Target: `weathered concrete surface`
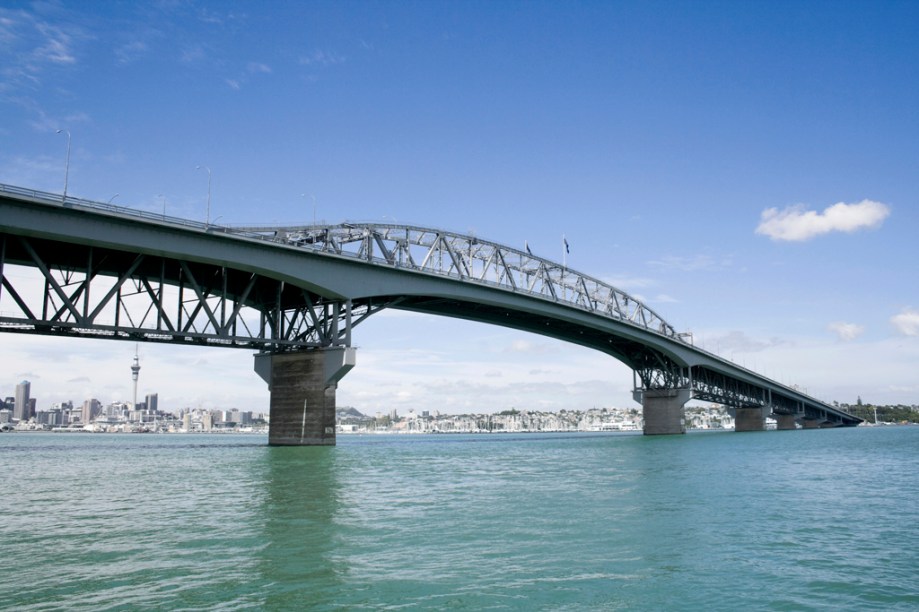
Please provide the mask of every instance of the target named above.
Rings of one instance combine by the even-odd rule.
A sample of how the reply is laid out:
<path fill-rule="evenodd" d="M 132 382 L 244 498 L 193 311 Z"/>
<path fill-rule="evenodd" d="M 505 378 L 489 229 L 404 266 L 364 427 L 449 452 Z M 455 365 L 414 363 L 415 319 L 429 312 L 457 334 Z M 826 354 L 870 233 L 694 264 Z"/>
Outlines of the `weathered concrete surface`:
<path fill-rule="evenodd" d="M 820 428 L 824 421 L 821 418 L 820 420 L 814 419 L 805 419 L 803 422 L 803 427 L 806 429 L 816 428 Z"/>
<path fill-rule="evenodd" d="M 765 412 L 763 408 L 756 407 L 754 408 L 735 408 L 735 432 L 760 431 L 765 431 Z"/>
<path fill-rule="evenodd" d="M 777 425 L 777 430 L 792 430 L 796 429 L 796 420 L 795 415 L 787 414 L 775 414 L 772 416 L 776 419 Z"/>
<path fill-rule="evenodd" d="M 264 378 L 268 379 L 271 393 L 270 404 L 269 445 L 336 445 L 336 404 L 335 400 L 337 383 L 354 365 L 354 349 L 323 349 L 291 353 L 284 353 L 257 356 L 256 371 Z"/>
<path fill-rule="evenodd" d="M 643 416 L 644 424 L 643 431 L 645 435 L 656 435 L 685 434 L 685 424 L 683 410 L 683 406 L 690 398 L 690 389 L 670 389 L 668 390 L 643 390 L 642 395 Z"/>

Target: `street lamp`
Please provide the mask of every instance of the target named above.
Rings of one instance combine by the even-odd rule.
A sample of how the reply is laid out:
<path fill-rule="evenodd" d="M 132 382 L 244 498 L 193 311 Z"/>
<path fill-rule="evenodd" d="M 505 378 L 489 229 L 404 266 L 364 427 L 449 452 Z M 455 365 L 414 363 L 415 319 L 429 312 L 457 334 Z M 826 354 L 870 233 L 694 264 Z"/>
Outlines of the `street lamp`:
<path fill-rule="evenodd" d="M 316 199 L 315 195 L 311 194 L 310 195 L 311 199 L 312 197 L 313 211 L 313 226 L 317 225 L 316 224 Z M 301 197 L 305 198 L 307 194 L 303 193 Z"/>
<path fill-rule="evenodd" d="M 66 160 L 65 167 L 65 174 L 64 187 L 62 201 L 66 201 L 68 184 L 69 172 L 69 168 L 71 148 L 71 134 L 69 130 L 61 129 L 57 129 L 56 133 L 60 134 L 62 133 L 66 133 L 68 139 Z"/>
<path fill-rule="evenodd" d="M 208 174 L 208 194 L 207 198 L 206 221 L 206 226 L 210 224 L 209 221 L 210 216 L 209 213 L 210 209 L 211 193 L 211 170 L 206 166 L 197 165 L 195 169 L 200 169 L 204 168 Z"/>
<path fill-rule="evenodd" d="M 111 204 L 115 198 L 119 196 L 121 194 L 117 193 L 116 193 L 109 199 L 108 204 Z"/>
<path fill-rule="evenodd" d="M 165 195 L 161 194 L 157 194 L 159 195 L 157 196 L 162 198 L 163 214 L 163 220 L 165 220 L 166 212 L 166 199 Z"/>

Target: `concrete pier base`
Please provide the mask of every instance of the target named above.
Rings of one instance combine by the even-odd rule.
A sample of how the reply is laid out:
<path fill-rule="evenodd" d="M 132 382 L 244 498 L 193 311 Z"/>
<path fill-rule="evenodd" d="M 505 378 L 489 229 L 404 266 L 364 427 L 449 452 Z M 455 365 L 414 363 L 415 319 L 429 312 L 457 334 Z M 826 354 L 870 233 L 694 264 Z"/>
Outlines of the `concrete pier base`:
<path fill-rule="evenodd" d="M 335 398 L 338 381 L 355 365 L 355 350 L 351 348 L 334 348 L 288 353 L 266 354 L 256 355 L 255 371 L 268 383 L 271 394 L 270 401 L 269 445 L 276 446 L 305 445 L 336 445 L 336 409 Z"/>
<path fill-rule="evenodd" d="M 805 419 L 803 422 L 803 428 L 806 429 L 820 428 L 824 420 L 812 419 Z"/>
<path fill-rule="evenodd" d="M 643 418 L 644 422 L 643 433 L 647 435 L 658 435 L 685 434 L 685 423 L 683 411 L 683 406 L 691 397 L 690 389 L 669 389 L 667 390 L 641 390 L 641 401 L 643 408 Z"/>
<path fill-rule="evenodd" d="M 735 432 L 765 431 L 765 408 L 755 407 L 753 408 L 735 408 Z"/>
<path fill-rule="evenodd" d="M 795 415 L 791 414 L 774 414 L 773 416 L 776 420 L 777 423 L 776 430 L 793 430 L 797 428 Z"/>

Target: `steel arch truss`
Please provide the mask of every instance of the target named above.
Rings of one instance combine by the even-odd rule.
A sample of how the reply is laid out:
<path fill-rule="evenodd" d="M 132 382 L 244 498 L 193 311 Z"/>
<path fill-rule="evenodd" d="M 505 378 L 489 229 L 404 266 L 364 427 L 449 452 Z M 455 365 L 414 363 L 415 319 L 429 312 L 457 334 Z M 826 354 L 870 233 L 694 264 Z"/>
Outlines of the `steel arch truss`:
<path fill-rule="evenodd" d="M 522 251 L 471 236 L 418 227 L 380 224 L 343 224 L 330 226 L 258 227 L 221 228 L 222 231 L 266 239 L 323 253 L 353 257 L 375 264 L 446 276 L 462 281 L 483 284 L 566 304 L 684 342 L 684 338 L 654 311 L 632 296 L 606 283 L 530 253 L 528 248 Z"/>
<path fill-rule="evenodd" d="M 351 328 L 388 304 L 384 302 L 329 300 L 298 287 L 262 275 L 218 265 L 199 263 L 90 246 L 82 246 L 0 234 L 0 323 L 1 331 L 225 346 L 272 351 L 351 345 Z"/>

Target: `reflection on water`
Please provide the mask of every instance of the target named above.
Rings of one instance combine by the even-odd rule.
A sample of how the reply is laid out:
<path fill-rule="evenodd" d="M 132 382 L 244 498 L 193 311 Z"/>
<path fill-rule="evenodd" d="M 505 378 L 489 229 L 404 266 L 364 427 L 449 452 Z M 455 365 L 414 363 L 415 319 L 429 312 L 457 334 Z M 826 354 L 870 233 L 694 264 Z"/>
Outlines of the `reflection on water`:
<path fill-rule="evenodd" d="M 307 602 L 313 605 L 333 604 L 341 590 L 347 570 L 347 560 L 335 554 L 341 542 L 337 520 L 340 510 L 340 484 L 336 476 L 337 449 L 330 447 L 273 447 L 267 449 L 265 481 L 260 485 L 264 489 L 263 504 L 255 518 L 262 526 L 265 541 L 258 554 L 258 572 L 265 587 L 263 605 L 273 609 L 297 609 Z"/>

